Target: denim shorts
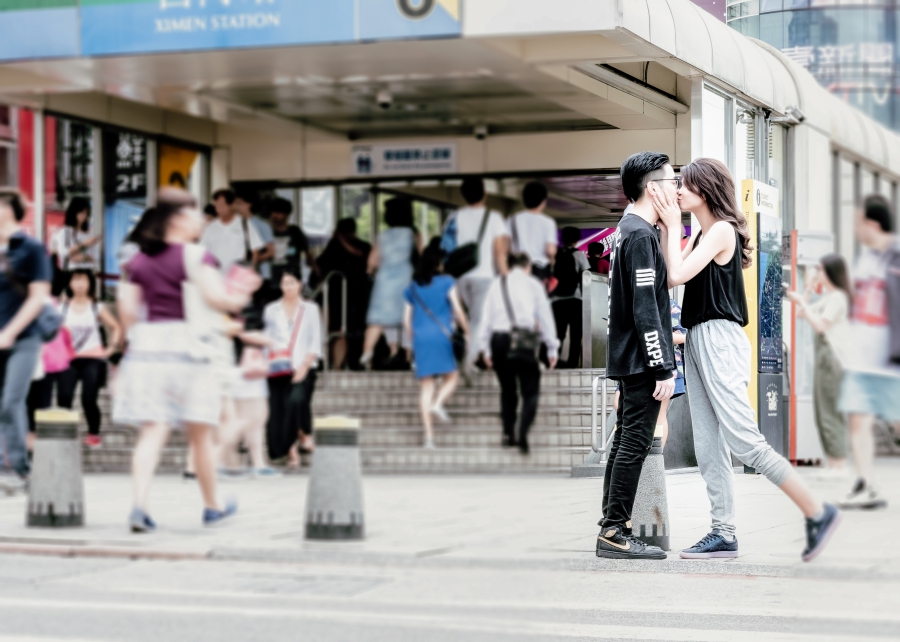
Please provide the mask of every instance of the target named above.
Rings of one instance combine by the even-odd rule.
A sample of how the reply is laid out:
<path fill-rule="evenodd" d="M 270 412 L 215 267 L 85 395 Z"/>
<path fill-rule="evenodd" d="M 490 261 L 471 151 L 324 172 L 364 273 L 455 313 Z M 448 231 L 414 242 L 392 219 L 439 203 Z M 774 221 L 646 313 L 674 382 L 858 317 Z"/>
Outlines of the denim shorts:
<path fill-rule="evenodd" d="M 869 414 L 877 416 L 889 421 L 900 421 L 900 377 L 880 374 L 849 371 L 845 371 L 841 387 L 841 391 L 838 407 L 840 411 L 846 414 Z"/>

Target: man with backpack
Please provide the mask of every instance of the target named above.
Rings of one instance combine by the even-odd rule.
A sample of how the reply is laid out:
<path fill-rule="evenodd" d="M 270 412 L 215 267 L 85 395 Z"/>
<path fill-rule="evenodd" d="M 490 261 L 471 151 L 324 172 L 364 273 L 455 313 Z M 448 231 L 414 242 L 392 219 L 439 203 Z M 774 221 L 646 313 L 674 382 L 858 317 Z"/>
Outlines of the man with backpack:
<path fill-rule="evenodd" d="M 588 260 L 584 253 L 576 247 L 581 238 L 581 229 L 569 226 L 561 230 L 562 243 L 556 254 L 556 260 L 553 270 L 553 276 L 556 280 L 556 285 L 551 292 L 552 307 L 558 336 L 561 346 L 568 332 L 570 337 L 568 356 L 565 362 L 560 364 L 561 368 L 578 369 L 581 355 L 583 326 L 582 317 L 582 294 L 581 281 L 583 272 L 590 269 Z"/>
<path fill-rule="evenodd" d="M 524 253 L 530 258 L 532 275 L 544 283 L 551 275 L 553 262 L 557 251 L 557 228 L 556 221 L 544 213 L 548 198 L 548 190 L 542 182 L 531 181 L 525 185 L 522 194 L 522 200 L 526 209 L 512 216 L 508 225 L 514 253 Z"/>
<path fill-rule="evenodd" d="M 444 229 L 441 245 L 448 253 L 444 271 L 458 279 L 459 294 L 468 311 L 470 323 L 471 336 L 478 336 L 486 295 L 495 277 L 508 274 L 507 257 L 509 249 L 509 238 L 507 228 L 501 215 L 487 208 L 487 197 L 483 181 L 480 177 L 465 177 L 459 191 L 467 204 L 449 217 Z M 470 340 L 462 373 L 468 380 L 479 355 L 479 347 L 475 341 Z"/>
<path fill-rule="evenodd" d="M 873 426 L 876 415 L 888 421 L 900 421 L 900 355 L 892 354 L 892 339 L 900 322 L 900 304 L 892 294 L 898 275 L 900 244 L 893 232 L 893 218 L 890 203 L 882 195 L 871 195 L 865 199 L 855 218 L 856 235 L 862 247 L 854 265 L 854 297 L 851 316 L 853 344 L 848 356 L 838 406 L 849 418 L 851 447 L 858 478 L 840 507 L 848 509 L 878 509 L 887 507 L 887 500 L 873 486 L 875 446 L 873 436 Z"/>

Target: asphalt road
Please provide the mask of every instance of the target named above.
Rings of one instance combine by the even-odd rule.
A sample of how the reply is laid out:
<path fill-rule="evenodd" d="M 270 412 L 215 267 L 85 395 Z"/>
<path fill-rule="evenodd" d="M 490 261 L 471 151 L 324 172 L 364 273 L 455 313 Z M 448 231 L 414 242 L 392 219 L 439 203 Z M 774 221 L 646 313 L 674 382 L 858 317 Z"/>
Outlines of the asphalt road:
<path fill-rule="evenodd" d="M 140 561 L 0 554 L 0 642 L 38 641 L 221 642 L 260 640 L 271 642 L 306 640 L 358 642 L 432 640 L 440 641 L 569 640 L 765 641 L 900 639 L 900 580 L 862 580 L 719 575 L 565 571 L 324 564 L 287 564 L 220 561 Z"/>

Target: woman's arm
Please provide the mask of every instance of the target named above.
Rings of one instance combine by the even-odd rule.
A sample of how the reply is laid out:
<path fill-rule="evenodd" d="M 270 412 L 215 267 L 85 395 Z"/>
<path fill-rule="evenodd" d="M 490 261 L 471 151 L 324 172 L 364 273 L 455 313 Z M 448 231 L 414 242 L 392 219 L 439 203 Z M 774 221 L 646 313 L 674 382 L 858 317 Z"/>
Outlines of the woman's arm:
<path fill-rule="evenodd" d="M 142 292 L 141 287 L 133 283 L 125 282 L 120 282 L 117 291 L 117 307 L 119 319 L 126 330 L 139 321 L 140 308 L 142 299 Z"/>
<path fill-rule="evenodd" d="M 462 306 L 456 286 L 454 286 L 449 290 L 448 295 L 455 320 L 466 336 L 469 336 L 470 330 L 468 320 Z"/>
<path fill-rule="evenodd" d="M 226 290 L 224 281 L 218 271 L 209 265 L 202 264 L 198 270 L 198 286 L 203 297 L 207 304 L 220 311 L 237 312 L 244 308 L 249 302 L 253 291 L 258 288 L 261 282 L 258 277 L 254 279 L 248 279 L 247 290 L 230 293 Z M 251 286 L 256 282 L 256 287 Z"/>
<path fill-rule="evenodd" d="M 98 312 L 99 320 L 105 325 L 110 332 L 111 336 L 109 340 L 109 345 L 107 349 L 110 353 L 118 350 L 122 343 L 122 327 L 118 320 L 110 311 L 106 306 L 100 306 Z"/>
<path fill-rule="evenodd" d="M 817 313 L 811 309 L 808 303 L 806 294 L 801 295 L 795 291 L 788 291 L 787 296 L 797 307 L 798 317 L 807 319 L 814 331 L 820 334 L 825 334 L 833 324 L 833 321 Z"/>
<path fill-rule="evenodd" d="M 408 302 L 404 302 L 403 325 L 404 329 L 407 333 L 411 340 L 413 336 L 412 323 L 412 306 Z"/>
<path fill-rule="evenodd" d="M 367 267 L 367 273 L 370 275 L 374 274 L 378 269 L 380 262 L 380 244 L 376 241 L 373 246 L 368 258 Z"/>
<path fill-rule="evenodd" d="M 34 281 L 29 284 L 27 298 L 13 317 L 0 332 L 0 349 L 10 348 L 15 342 L 21 332 L 37 317 L 50 294 L 50 283 L 46 281 Z"/>

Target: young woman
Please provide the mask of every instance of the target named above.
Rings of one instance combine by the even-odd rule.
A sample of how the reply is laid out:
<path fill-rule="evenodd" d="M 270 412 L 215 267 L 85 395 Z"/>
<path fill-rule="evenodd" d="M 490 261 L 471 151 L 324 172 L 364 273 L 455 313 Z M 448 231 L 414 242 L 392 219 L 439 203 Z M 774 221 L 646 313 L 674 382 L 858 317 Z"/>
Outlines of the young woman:
<path fill-rule="evenodd" d="M 454 278 L 440 274 L 444 256 L 440 246 L 440 239 L 436 239 L 425 251 L 413 276 L 413 281 L 405 291 L 404 327 L 412 338 L 416 372 L 421 387 L 420 410 L 425 431 L 424 448 L 434 448 L 432 415 L 445 424 L 451 420 L 443 406 L 458 384 L 458 370 L 452 342 L 454 318 L 468 339 L 468 323 L 457 293 Z M 435 397 L 435 378 L 440 376 L 441 384 Z"/>
<path fill-rule="evenodd" d="M 776 484 L 800 509 L 806 518 L 807 544 L 801 559 L 809 562 L 821 552 L 841 520 L 837 508 L 814 497 L 786 459 L 777 454 L 761 435 L 747 393 L 751 363 L 751 345 L 742 328 L 749 322 L 742 270 L 752 265 L 752 249 L 746 219 L 738 207 L 734 182 L 724 164 L 714 159 L 698 159 L 682 168 L 676 200 L 663 193 L 651 195 L 662 222 L 662 244 L 667 258 L 669 286 L 685 284 L 681 323 L 687 330 L 685 363 L 696 455 L 712 507 L 712 531 L 692 547 L 681 552 L 682 559 L 737 557 L 738 544 L 735 535 L 732 454 Z M 681 211 L 693 212 L 700 224 L 699 234 L 683 249 L 681 245 Z"/>
<path fill-rule="evenodd" d="M 843 258 L 836 254 L 828 254 L 822 258 L 814 270 L 804 295 L 791 291 L 787 295 L 797 306 L 797 316 L 807 321 L 815 332 L 814 344 L 815 360 L 813 395 L 815 416 L 820 438 L 826 455 L 829 470 L 842 471 L 846 460 L 848 435 L 845 419 L 838 408 L 843 372 L 841 353 L 850 342 L 849 310 L 852 299 L 847 267 Z M 814 303 L 809 303 L 809 296 L 818 291 L 822 296 Z"/>
<path fill-rule="evenodd" d="M 268 380 L 269 392 L 269 417 L 267 433 L 269 456 L 273 461 L 289 456 L 289 465 L 296 467 L 300 462 L 298 448 L 308 453 L 313 450 L 311 405 L 317 376 L 316 370 L 322 355 L 322 348 L 319 306 L 302 298 L 302 284 L 298 273 L 287 268 L 282 275 L 280 286 L 283 297 L 266 306 L 264 313 L 265 334 L 270 338 L 270 362 L 275 369 L 277 353 L 282 353 L 288 364 L 271 373 Z"/>
<path fill-rule="evenodd" d="M 91 206 L 89 200 L 83 197 L 73 197 L 66 210 L 64 224 L 54 235 L 50 244 L 50 250 L 54 258 L 57 269 L 53 287 L 53 296 L 59 296 L 68 286 L 70 272 L 77 269 L 86 269 L 96 272 L 99 267 L 99 248 L 100 236 L 91 234 L 90 227 Z"/>
<path fill-rule="evenodd" d="M 217 500 L 212 431 L 220 420 L 222 396 L 210 346 L 212 337 L 221 331 L 221 311 L 237 312 L 249 303 L 251 292 L 260 286 L 259 280 L 243 289 L 227 291 L 212 256 L 192 242 L 199 234 L 204 221 L 192 196 L 173 187 L 160 190 L 157 206 L 146 212 L 137 239 L 141 251 L 127 264 L 127 282 L 121 283 L 118 292 L 119 317 L 129 331 L 129 348 L 118 375 L 113 414 L 115 422 L 138 426 L 140 431 L 133 455 L 134 507 L 128 521 L 133 532 L 152 532 L 157 526 L 148 513 L 149 487 L 162 449 L 172 428 L 185 428 L 192 449 L 197 477 L 204 501 L 203 525 L 213 525 L 236 512 L 236 504 L 220 507 Z"/>
<path fill-rule="evenodd" d="M 96 282 L 94 273 L 90 270 L 80 268 L 72 271 L 68 288 L 68 299 L 60 306 L 64 325 L 71 335 L 74 357 L 68 369 L 59 374 L 57 399 L 59 407 L 72 408 L 76 384 L 81 381 L 81 400 L 89 433 L 84 442 L 87 447 L 97 447 L 101 445 L 100 432 L 101 412 L 97 402 L 100 390 L 106 383 L 107 358 L 116 351 L 122 340 L 121 326 L 113 314 L 104 306 L 99 305 L 95 300 Z M 108 347 L 104 346 L 101 334 L 101 326 L 105 326 L 109 334 Z"/>
<path fill-rule="evenodd" d="M 388 338 L 392 363 L 398 357 L 401 343 L 399 332 L 403 319 L 403 302 L 404 292 L 411 281 L 414 269 L 414 252 L 421 251 L 421 238 L 414 232 L 412 202 L 404 198 L 394 198 L 386 202 L 385 221 L 389 228 L 381 233 L 369 258 L 369 273 L 376 273 L 368 311 L 363 353 L 360 362 L 363 366 L 369 367 L 377 343 L 386 327 L 393 329 Z"/>

